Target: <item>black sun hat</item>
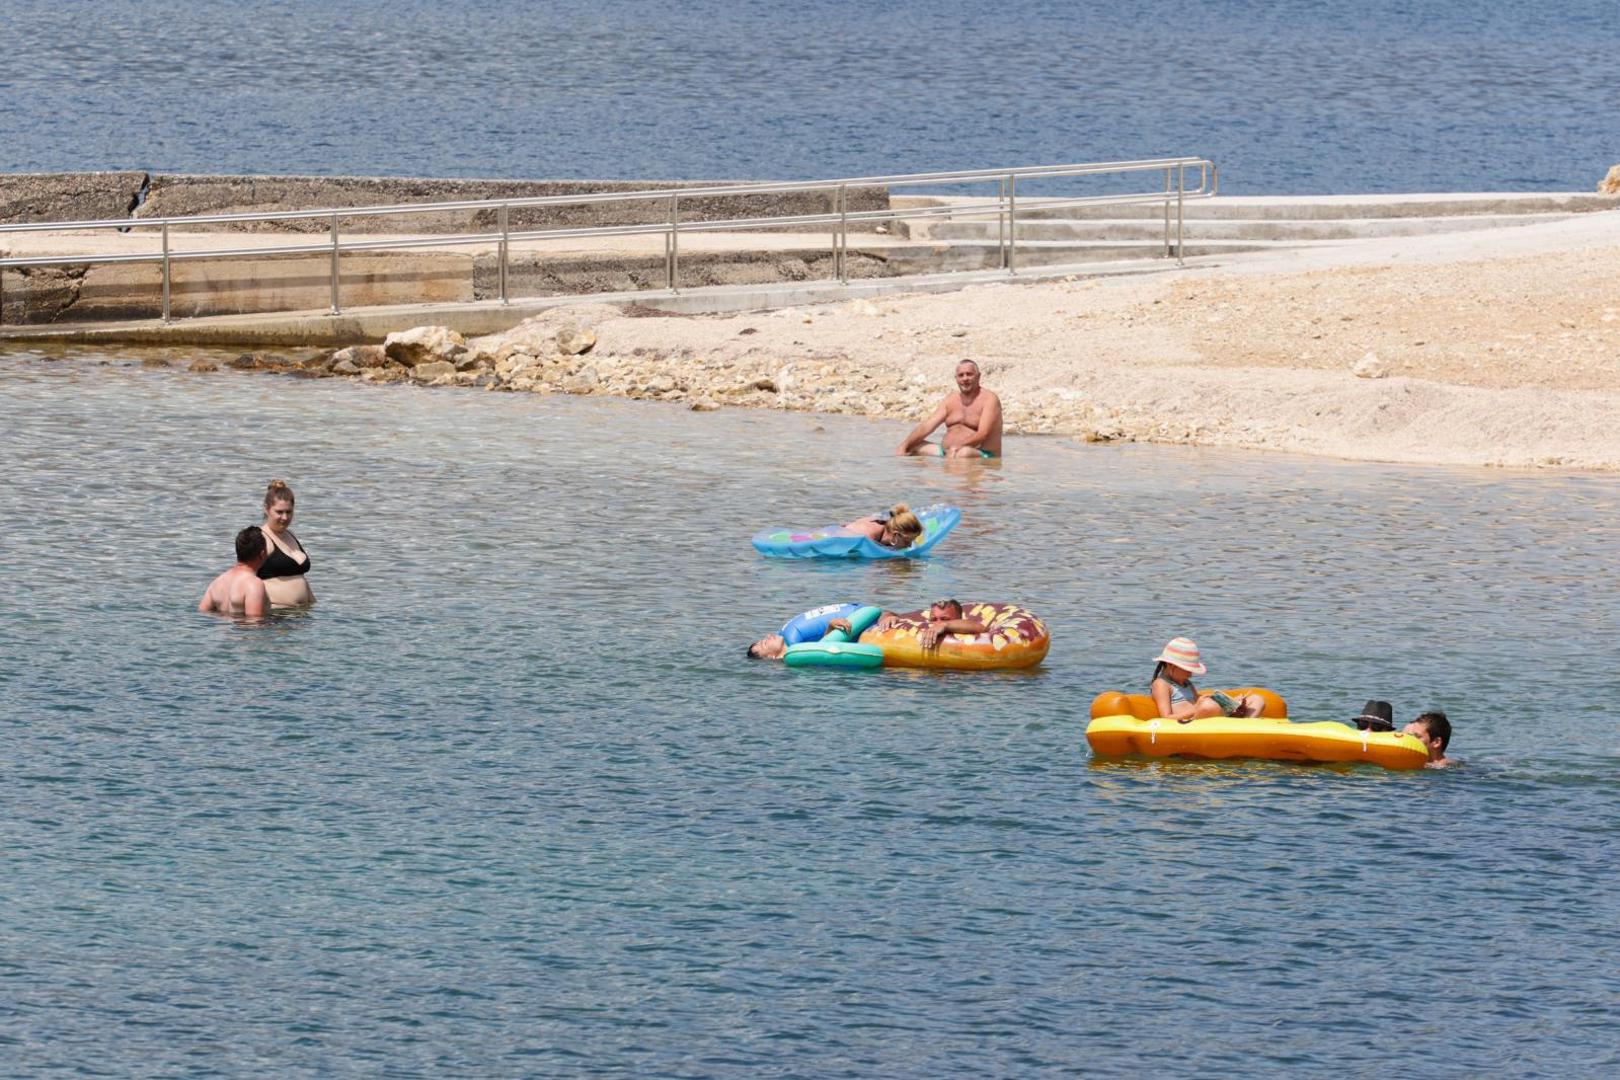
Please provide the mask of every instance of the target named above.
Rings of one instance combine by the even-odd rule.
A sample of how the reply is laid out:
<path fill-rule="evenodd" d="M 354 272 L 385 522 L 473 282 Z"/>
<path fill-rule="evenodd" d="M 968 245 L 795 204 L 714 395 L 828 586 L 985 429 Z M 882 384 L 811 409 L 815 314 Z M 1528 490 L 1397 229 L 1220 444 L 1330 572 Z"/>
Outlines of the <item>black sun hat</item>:
<path fill-rule="evenodd" d="M 1393 732 L 1393 710 L 1390 702 L 1378 700 L 1368 700 L 1361 714 L 1351 721 L 1358 729 L 1376 732 Z"/>

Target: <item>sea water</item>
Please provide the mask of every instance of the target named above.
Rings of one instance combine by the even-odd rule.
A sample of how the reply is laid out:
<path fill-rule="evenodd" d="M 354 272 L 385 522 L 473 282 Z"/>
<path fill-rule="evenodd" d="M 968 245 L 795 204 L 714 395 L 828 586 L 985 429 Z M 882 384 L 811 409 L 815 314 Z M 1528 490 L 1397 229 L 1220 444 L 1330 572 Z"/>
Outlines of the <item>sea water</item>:
<path fill-rule="evenodd" d="M 797 179 L 1189 155 L 1214 157 L 1228 194 L 1591 189 L 1617 159 L 1615 89 L 1620 83 L 1620 23 L 1613 0 L 1370 0 L 1348 5 L 1286 0 L 1075 2 L 940 0 L 853 4 L 824 0 L 552 0 L 350 0 L 336 5 L 315 0 L 0 0 L 0 171 L 139 169 L 174 172 L 634 179 Z"/>
<path fill-rule="evenodd" d="M 0 1071 L 8 1075 L 545 1076 L 1350 1075 L 1607 1075 L 1620 1068 L 1620 787 L 1615 723 L 1620 497 L 1612 477 L 1416 467 L 1018 436 L 996 463 L 897 459 L 901 423 L 355 383 L 148 368 L 117 357 L 0 358 L 0 852 Z M 1438 771 L 1092 759 L 1082 736 L 1092 696 L 1107 687 L 1143 691 L 1165 640 L 1192 635 L 1211 666 L 1206 686 L 1260 683 L 1285 694 L 1296 718 L 1348 719 L 1371 697 L 1451 714 L 1460 768 Z M 941 597 L 1025 602 L 1052 630 L 1049 659 L 1028 673 L 818 672 L 744 660 L 744 645 L 805 608 L 842 599 L 913 609 Z M 255 625 L 195 612 L 196 602 L 275 477 L 291 483 L 317 605 Z M 955 503 L 965 521 L 928 561 L 830 564 L 763 560 L 747 542 L 760 525 L 837 523 L 897 501 Z"/>

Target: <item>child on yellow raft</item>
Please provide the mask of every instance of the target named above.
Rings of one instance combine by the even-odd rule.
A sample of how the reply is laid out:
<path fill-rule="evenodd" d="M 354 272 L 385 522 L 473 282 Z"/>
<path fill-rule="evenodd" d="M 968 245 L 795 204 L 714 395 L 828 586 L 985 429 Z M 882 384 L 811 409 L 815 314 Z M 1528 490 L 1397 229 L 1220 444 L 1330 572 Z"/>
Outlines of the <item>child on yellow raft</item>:
<path fill-rule="evenodd" d="M 1235 699 L 1221 690 L 1201 694 L 1191 682 L 1191 676 L 1206 674 L 1207 668 L 1202 662 L 1197 644 L 1189 638 L 1177 637 L 1170 641 L 1155 659 L 1157 664 L 1150 686 L 1150 694 L 1161 716 L 1178 720 L 1220 716 L 1258 717 L 1265 706 L 1259 694 L 1247 694 Z"/>

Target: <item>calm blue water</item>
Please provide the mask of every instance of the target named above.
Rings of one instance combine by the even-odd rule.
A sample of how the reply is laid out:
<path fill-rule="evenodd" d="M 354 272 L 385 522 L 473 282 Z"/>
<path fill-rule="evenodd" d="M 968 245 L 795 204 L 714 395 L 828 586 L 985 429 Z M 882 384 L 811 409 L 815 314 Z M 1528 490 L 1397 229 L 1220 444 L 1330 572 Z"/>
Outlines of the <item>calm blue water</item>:
<path fill-rule="evenodd" d="M 1590 190 L 1620 155 L 1620 23 L 1613 0 L 1502 1 L 1382 0 L 1333 5 L 1294 0 L 1139 0 L 1133 3 L 939 0 L 858 5 L 821 0 L 556 0 L 351 0 L 339 5 L 313 0 L 0 0 L 0 169 L 7 171 L 133 168 L 174 171 L 584 178 L 800 178 L 1199 154 L 1222 164 L 1224 191 L 1241 194 L 1439 190 Z"/>
<path fill-rule="evenodd" d="M 1019 437 L 997 465 L 895 460 L 896 424 L 653 405 L 181 373 L 14 355 L 0 359 L 0 765 L 0 1071 L 9 1076 L 672 1076 L 1213 1075 L 1598 1076 L 1620 1069 L 1620 751 L 1614 724 L 1620 497 L 1613 478 L 1427 469 Z M 1257 679 L 1288 695 L 1296 717 L 1349 717 L 1371 696 L 1451 711 L 1462 769 L 1412 774 L 1274 765 L 1092 762 L 1081 733 L 1096 690 L 1141 686 L 1164 639 L 1196 635 L 1218 681 Z M 1007 676 L 795 672 L 741 658 L 749 639 L 812 604 L 851 597 L 908 608 L 938 596 L 1022 599 L 1047 617 L 1055 643 L 1042 670 Z M 255 628 L 194 613 L 197 597 L 274 476 L 293 483 L 319 605 Z M 962 505 L 966 520 L 927 564 L 803 565 L 758 559 L 746 540 L 760 522 L 835 520 L 897 497 Z"/>

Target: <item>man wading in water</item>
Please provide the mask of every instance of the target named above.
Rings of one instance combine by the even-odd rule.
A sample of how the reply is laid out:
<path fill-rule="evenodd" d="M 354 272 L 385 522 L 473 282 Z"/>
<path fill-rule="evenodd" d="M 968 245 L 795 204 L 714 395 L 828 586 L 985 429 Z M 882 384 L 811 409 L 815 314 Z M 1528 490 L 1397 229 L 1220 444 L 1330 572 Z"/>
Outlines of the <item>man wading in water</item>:
<path fill-rule="evenodd" d="M 236 564 L 216 577 L 208 587 L 198 606 L 199 612 L 217 612 L 227 614 L 240 614 L 255 618 L 265 615 L 270 605 L 266 585 L 257 577 L 257 571 L 265 562 L 268 546 L 262 531 L 255 525 L 241 530 L 235 538 Z"/>
<path fill-rule="evenodd" d="M 998 396 L 980 385 L 980 369 L 975 361 L 965 358 L 956 367 L 955 376 L 958 392 L 948 395 L 930 417 L 915 427 L 898 450 L 899 455 L 982 458 L 1000 457 L 1002 452 L 1002 410 Z M 927 442 L 928 437 L 943 424 L 946 428 L 942 443 L 936 444 Z"/>

